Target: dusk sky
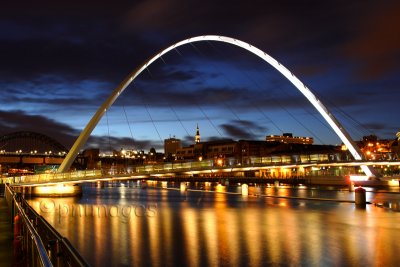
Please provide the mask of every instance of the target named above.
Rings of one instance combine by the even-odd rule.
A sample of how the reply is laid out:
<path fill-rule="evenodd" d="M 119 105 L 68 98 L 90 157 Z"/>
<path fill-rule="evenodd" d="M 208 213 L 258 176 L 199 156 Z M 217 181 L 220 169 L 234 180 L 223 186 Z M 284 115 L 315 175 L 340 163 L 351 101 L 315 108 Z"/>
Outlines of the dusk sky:
<path fill-rule="evenodd" d="M 5 1 L 0 8 L 1 65 L 0 70 L 0 135 L 21 131 L 32 131 L 47 135 L 70 147 L 92 116 L 119 83 L 130 73 L 164 48 L 184 39 L 201 35 L 224 35 L 247 42 L 269 54 L 284 65 L 313 91 L 341 122 L 356 141 L 366 135 L 375 134 L 381 139 L 394 139 L 400 128 L 399 108 L 400 96 L 400 1 L 235 1 L 147 0 L 142 1 L 13 1 Z M 319 144 L 340 144 L 341 142 L 316 111 L 289 81 L 265 62 L 243 49 L 226 44 L 213 42 L 199 42 L 173 50 L 148 67 L 118 99 L 93 132 L 86 146 L 107 149 L 134 148 L 147 150 L 153 147 L 162 152 L 163 139 L 174 136 L 191 143 L 198 123 L 203 141 L 222 138 L 264 140 L 266 135 L 290 132 L 297 136 L 312 136 Z"/>

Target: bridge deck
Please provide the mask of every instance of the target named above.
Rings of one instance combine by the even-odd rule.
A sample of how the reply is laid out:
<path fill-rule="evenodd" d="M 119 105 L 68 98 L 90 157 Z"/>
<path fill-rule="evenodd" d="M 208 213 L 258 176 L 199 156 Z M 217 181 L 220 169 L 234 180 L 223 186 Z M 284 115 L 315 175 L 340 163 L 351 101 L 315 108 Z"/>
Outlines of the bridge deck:
<path fill-rule="evenodd" d="M 304 172 L 307 167 L 311 172 L 313 168 L 326 170 L 330 168 L 352 167 L 363 165 L 400 166 L 400 161 L 395 161 L 375 162 L 371 161 L 363 162 L 357 161 L 351 162 L 324 162 L 291 164 L 283 163 L 279 164 L 263 163 L 254 163 L 243 165 L 221 166 L 208 165 L 204 166 L 198 162 L 188 162 L 177 164 L 167 163 L 169 164 L 161 164 L 137 166 L 135 169 L 128 172 L 124 169 L 120 170 L 111 169 L 105 170 L 90 170 L 60 173 L 55 173 L 8 177 L 0 178 L 0 183 L 7 183 L 15 185 L 29 186 L 64 183 L 79 183 L 99 180 L 136 179 L 184 177 L 205 177 L 210 176 L 216 179 L 233 177 L 238 178 L 243 178 L 251 176 L 263 179 L 276 179 L 301 177 L 309 180 L 311 178 L 315 176 L 330 177 L 339 176 L 344 177 L 344 173 L 339 175 L 335 173 L 308 173 Z M 280 175 L 280 171 L 275 171 L 283 169 L 290 170 L 289 175 Z M 274 170 L 278 175 L 267 176 L 267 169 L 271 175 Z M 298 172 L 298 168 L 303 170 Z M 296 169 L 294 173 L 290 171 Z"/>

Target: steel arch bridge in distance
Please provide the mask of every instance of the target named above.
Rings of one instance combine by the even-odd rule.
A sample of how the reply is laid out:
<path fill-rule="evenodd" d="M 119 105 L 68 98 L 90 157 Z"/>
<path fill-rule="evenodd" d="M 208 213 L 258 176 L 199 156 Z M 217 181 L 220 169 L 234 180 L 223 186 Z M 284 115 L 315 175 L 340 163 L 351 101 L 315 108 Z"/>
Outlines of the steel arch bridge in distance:
<path fill-rule="evenodd" d="M 172 45 L 163 50 L 151 58 L 131 73 L 116 87 L 112 93 L 100 107 L 81 133 L 58 170 L 58 172 L 65 172 L 69 169 L 78 153 L 89 137 L 91 133 L 109 107 L 112 105 L 119 96 L 134 80 L 139 74 L 155 61 L 168 52 L 180 46 L 196 42 L 205 41 L 212 41 L 228 43 L 242 48 L 256 55 L 271 65 L 290 81 L 309 101 L 317 110 L 327 122 L 342 141 L 347 147 L 355 160 L 363 160 L 362 153 L 349 134 L 330 111 L 326 107 L 305 84 L 300 81 L 297 77 L 284 66 L 268 54 L 246 42 L 229 37 L 214 35 L 205 35 L 190 38 L 183 40 Z M 370 177 L 375 176 L 371 167 L 363 165 L 361 167 L 365 174 Z"/>
<path fill-rule="evenodd" d="M 35 151 L 35 150 L 39 153 L 44 153 L 47 151 L 51 151 L 54 153 L 64 153 L 68 152 L 68 149 L 60 143 L 54 139 L 50 137 L 40 133 L 29 131 L 20 131 L 7 134 L 0 137 L 0 150 L 7 152 L 15 152 L 21 150 L 25 153 L 29 153 L 29 151 Z"/>

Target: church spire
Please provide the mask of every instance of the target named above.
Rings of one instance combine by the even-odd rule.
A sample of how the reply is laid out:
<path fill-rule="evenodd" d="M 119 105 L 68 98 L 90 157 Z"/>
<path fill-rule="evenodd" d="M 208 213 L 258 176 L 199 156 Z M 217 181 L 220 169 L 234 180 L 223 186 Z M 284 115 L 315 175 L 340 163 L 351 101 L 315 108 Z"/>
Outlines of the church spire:
<path fill-rule="evenodd" d="M 196 133 L 195 138 L 195 143 L 199 143 L 200 141 L 200 136 L 199 127 L 197 123 Z"/>

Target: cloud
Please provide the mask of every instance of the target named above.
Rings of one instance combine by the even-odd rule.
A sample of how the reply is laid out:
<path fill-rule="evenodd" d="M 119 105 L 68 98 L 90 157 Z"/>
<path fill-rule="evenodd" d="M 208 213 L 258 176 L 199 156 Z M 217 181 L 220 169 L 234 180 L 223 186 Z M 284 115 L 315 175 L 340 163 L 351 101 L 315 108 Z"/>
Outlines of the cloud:
<path fill-rule="evenodd" d="M 29 115 L 20 110 L 4 111 L 0 111 L 0 135 L 4 135 L 21 131 L 30 131 L 39 133 L 48 136 L 62 144 L 68 149 L 71 147 L 80 133 L 80 131 L 73 128 L 68 125 L 46 118 L 48 117 L 37 115 Z M 84 146 L 84 148 L 92 148 L 90 147 L 102 148 L 105 150 L 109 150 L 110 146 L 113 149 L 125 148 L 136 149 L 144 149 L 152 146 L 158 149 L 163 148 L 163 144 L 159 144 L 159 142 L 152 140 L 132 140 L 131 138 L 123 137 L 93 136 L 95 135 L 92 135 Z"/>
<path fill-rule="evenodd" d="M 28 131 L 37 132 L 51 137 L 68 148 L 71 146 L 79 132 L 68 125 L 54 121 L 44 116 L 36 115 L 29 115 L 24 112 L 20 110 L 2 111 L 0 109 L 0 133 L 3 135 L 19 131 Z"/>
<path fill-rule="evenodd" d="M 101 149 L 101 151 L 105 152 L 109 152 L 114 150 L 118 151 L 122 149 L 137 150 L 141 150 L 150 149 L 150 147 L 154 147 L 155 149 L 159 151 L 164 149 L 163 144 L 159 142 L 152 140 L 140 140 L 124 137 L 119 138 L 110 136 L 111 137 L 105 136 L 90 136 L 86 144 L 85 143 L 85 148 L 97 148 Z"/>
<path fill-rule="evenodd" d="M 377 130 L 381 130 L 386 128 L 388 127 L 384 124 L 380 123 L 364 123 L 363 126 L 368 129 Z"/>
<path fill-rule="evenodd" d="M 341 48 L 345 56 L 353 60 L 357 65 L 356 73 L 360 77 L 366 80 L 377 79 L 383 76 L 397 72 L 400 66 L 400 28 L 395 25 L 400 25 L 400 16 L 397 14 L 400 9 L 400 2 L 396 1 L 387 1 L 377 5 L 358 21 L 357 25 L 357 30 L 353 34 L 353 38 Z"/>
<path fill-rule="evenodd" d="M 24 3 L 23 10 L 17 2 L 9 1 L 3 4 L 0 13 L 0 50 L 4 51 L 0 71 L 0 100 L 3 110 L 24 112 L 27 117 L 42 114 L 43 122 L 71 123 L 72 132 L 84 125 L 85 116 L 95 111 L 111 92 L 129 73 L 163 48 L 188 37 L 206 34 L 217 34 L 229 36 L 245 41 L 268 53 L 288 68 L 311 88 L 316 88 L 339 106 L 348 108 L 368 123 L 378 121 L 373 115 L 395 105 L 399 81 L 395 76 L 399 68 L 399 28 L 399 19 L 396 12 L 399 8 L 397 1 L 386 1 L 382 3 L 367 1 L 360 3 L 348 1 L 265 1 L 259 0 L 248 2 L 236 0 L 225 2 L 205 1 L 154 0 L 134 1 L 123 0 L 116 3 L 83 3 L 46 1 L 42 4 Z M 202 108 L 227 107 L 240 115 L 252 111 L 261 110 L 266 113 L 284 109 L 295 109 L 295 115 L 303 107 L 305 99 L 302 95 L 287 95 L 286 91 L 295 91 L 287 81 L 272 78 L 280 75 L 267 66 L 253 55 L 249 56 L 242 49 L 206 42 L 201 42 L 172 51 L 150 67 L 135 81 L 138 88 L 128 88 L 115 104 L 136 107 L 147 103 L 152 109 L 169 107 L 191 109 L 189 117 L 196 117 L 199 112 L 199 104 Z M 229 118 L 225 125 L 227 132 L 245 136 L 251 133 L 238 133 L 239 124 L 233 124 Z M 384 84 L 369 83 L 383 77 L 388 83 Z M 388 98 L 384 91 L 392 94 Z M 244 79 L 247 74 L 251 80 Z"/>
<path fill-rule="evenodd" d="M 227 136 L 229 136 L 235 139 L 250 139 L 256 140 L 254 139 L 259 139 L 259 136 L 265 134 L 267 130 L 267 129 L 261 126 L 256 124 L 255 122 L 244 120 L 234 120 L 229 123 L 220 125 L 221 128 L 223 129 Z"/>

